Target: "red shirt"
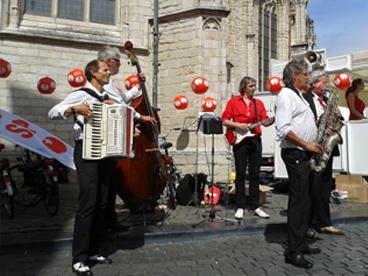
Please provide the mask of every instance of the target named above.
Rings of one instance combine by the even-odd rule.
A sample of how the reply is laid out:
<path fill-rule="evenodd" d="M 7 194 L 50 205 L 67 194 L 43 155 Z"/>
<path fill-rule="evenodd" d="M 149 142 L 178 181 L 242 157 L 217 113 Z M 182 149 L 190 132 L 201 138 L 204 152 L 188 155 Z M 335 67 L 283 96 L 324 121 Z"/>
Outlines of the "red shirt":
<path fill-rule="evenodd" d="M 234 122 L 253 124 L 260 121 L 265 120 L 269 118 L 265 110 L 263 102 L 261 100 L 255 99 L 257 108 L 258 120 L 256 120 L 255 110 L 254 106 L 253 97 L 249 104 L 249 110 L 247 105 L 243 99 L 243 95 L 239 95 L 229 100 L 226 106 L 225 110 L 222 115 L 222 121 L 228 120 L 232 120 Z M 259 135 L 263 134 L 260 125 L 250 132 Z"/>

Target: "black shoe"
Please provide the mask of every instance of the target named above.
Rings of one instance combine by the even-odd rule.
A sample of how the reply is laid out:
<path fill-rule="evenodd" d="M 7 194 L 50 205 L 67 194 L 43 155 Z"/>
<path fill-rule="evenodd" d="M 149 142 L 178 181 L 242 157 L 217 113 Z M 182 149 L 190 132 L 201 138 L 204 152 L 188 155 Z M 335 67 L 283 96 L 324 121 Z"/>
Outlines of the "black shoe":
<path fill-rule="evenodd" d="M 112 262 L 112 260 L 103 256 L 99 255 L 89 256 L 89 261 L 94 263 L 101 264 L 111 264 Z"/>
<path fill-rule="evenodd" d="M 310 255 L 315 254 L 319 254 L 321 253 L 321 249 L 319 248 L 310 248 L 302 253 Z"/>
<path fill-rule="evenodd" d="M 78 275 L 82 275 L 93 276 L 93 274 L 89 267 L 83 264 L 82 262 L 79 262 L 72 265 L 72 271 Z"/>
<path fill-rule="evenodd" d="M 297 267 L 302 268 L 308 269 L 313 267 L 313 264 L 305 259 L 303 255 L 300 254 L 296 256 L 291 260 L 285 259 L 286 262 L 291 264 Z"/>

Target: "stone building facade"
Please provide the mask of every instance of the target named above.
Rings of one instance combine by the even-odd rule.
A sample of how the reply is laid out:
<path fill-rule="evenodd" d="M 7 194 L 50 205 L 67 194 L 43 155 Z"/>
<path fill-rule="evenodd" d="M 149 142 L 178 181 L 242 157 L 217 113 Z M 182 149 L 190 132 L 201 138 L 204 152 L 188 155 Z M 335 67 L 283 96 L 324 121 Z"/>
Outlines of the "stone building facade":
<path fill-rule="evenodd" d="M 158 47 L 157 108 L 163 135 L 174 127 L 186 128 L 187 132 L 172 132 L 168 138 L 174 145 L 171 151 L 178 167 L 186 173 L 202 172 L 211 176 L 211 149 L 214 142 L 214 181 L 227 182 L 231 168 L 231 150 L 222 135 L 204 135 L 196 130 L 203 99 L 210 96 L 217 101 L 215 116 L 220 117 L 230 97 L 237 94 L 239 80 L 246 75 L 256 78 L 258 90 L 265 90 L 265 84 L 270 75 L 270 60 L 287 61 L 291 54 L 313 49 L 316 41 L 313 29 L 313 22 L 307 13 L 308 0 L 158 0 L 158 30 L 160 34 Z M 104 44 L 122 48 L 126 41 L 133 41 L 133 50 L 139 59 L 143 71 L 147 77 L 147 90 L 151 96 L 153 72 L 152 62 L 153 22 L 153 1 L 147 0 L 134 1 L 124 0 L 109 1 L 93 0 L 6 0 L 0 2 L 0 57 L 11 63 L 13 73 L 7 78 L 0 79 L 0 109 L 13 113 L 42 127 L 73 146 L 72 119 L 62 122 L 48 121 L 47 111 L 74 90 L 67 82 L 67 74 L 74 69 L 83 69 L 88 62 L 97 57 L 98 51 Z M 124 80 L 129 76 L 136 73 L 135 67 L 128 65 L 128 60 L 123 55 L 120 73 L 113 77 L 118 87 L 124 89 Z M 56 91 L 50 95 L 39 94 L 36 86 L 39 79 L 48 76 L 56 81 Z M 209 90 L 204 94 L 195 94 L 191 89 L 191 81 L 200 75 L 209 81 Z M 185 95 L 190 102 L 185 110 L 176 110 L 172 100 L 179 95 Z M 9 145 L 7 153 L 11 155 L 13 148 L 7 141 L 0 141 Z"/>

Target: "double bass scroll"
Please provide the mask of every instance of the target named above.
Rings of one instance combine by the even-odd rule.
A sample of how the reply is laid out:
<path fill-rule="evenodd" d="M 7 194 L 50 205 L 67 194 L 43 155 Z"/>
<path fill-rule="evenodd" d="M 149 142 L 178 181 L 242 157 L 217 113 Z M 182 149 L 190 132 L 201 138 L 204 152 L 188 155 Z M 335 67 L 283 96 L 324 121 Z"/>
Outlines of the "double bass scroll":
<path fill-rule="evenodd" d="M 168 177 L 167 168 L 164 156 L 163 156 L 160 151 L 152 150 L 158 148 L 158 141 L 160 122 L 156 111 L 152 108 L 144 82 L 141 81 L 142 95 L 135 107 L 136 112 L 142 115 L 147 115 L 155 119 L 157 123 L 153 127 L 143 124 L 140 125 L 141 135 L 139 138 L 134 138 L 134 158 L 127 160 L 121 160 L 117 162 L 114 177 L 115 190 L 123 200 L 132 200 L 136 199 L 145 201 L 159 196 L 165 188 Z M 133 45 L 130 41 L 125 43 L 123 50 L 130 60 L 132 65 L 135 65 L 138 74 L 142 72 L 138 59 L 132 51 Z"/>

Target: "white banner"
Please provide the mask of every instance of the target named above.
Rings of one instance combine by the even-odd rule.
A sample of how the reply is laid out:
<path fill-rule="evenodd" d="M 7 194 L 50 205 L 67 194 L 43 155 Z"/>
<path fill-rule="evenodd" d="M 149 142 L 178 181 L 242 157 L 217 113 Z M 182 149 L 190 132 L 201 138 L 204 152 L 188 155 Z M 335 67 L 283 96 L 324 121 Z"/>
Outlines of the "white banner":
<path fill-rule="evenodd" d="M 62 141 L 58 138 L 39 127 L 19 117 L 0 109 L 0 137 L 43 156 L 50 159 L 56 159 L 65 165 L 72 169 L 76 169 L 73 158 L 73 153 L 74 149 L 69 145 Z"/>

